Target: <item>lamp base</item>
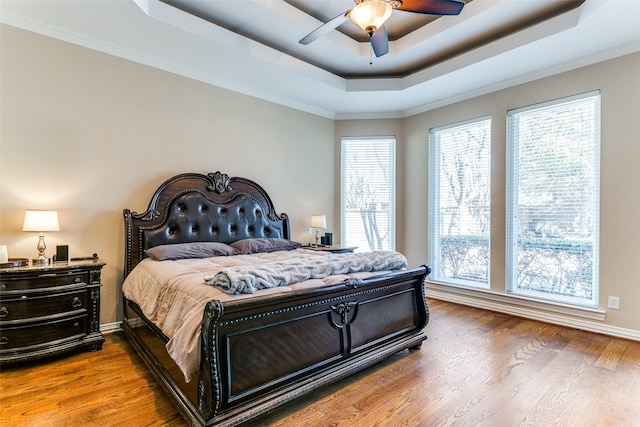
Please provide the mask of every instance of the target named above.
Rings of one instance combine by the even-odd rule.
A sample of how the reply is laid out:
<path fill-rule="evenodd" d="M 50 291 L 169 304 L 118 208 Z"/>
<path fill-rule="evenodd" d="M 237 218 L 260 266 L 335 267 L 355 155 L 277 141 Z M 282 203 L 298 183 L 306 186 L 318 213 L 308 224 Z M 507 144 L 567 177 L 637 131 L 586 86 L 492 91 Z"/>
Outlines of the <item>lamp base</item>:
<path fill-rule="evenodd" d="M 50 258 L 34 258 L 36 259 L 32 259 L 32 264 L 35 265 L 45 265 L 50 263 Z"/>

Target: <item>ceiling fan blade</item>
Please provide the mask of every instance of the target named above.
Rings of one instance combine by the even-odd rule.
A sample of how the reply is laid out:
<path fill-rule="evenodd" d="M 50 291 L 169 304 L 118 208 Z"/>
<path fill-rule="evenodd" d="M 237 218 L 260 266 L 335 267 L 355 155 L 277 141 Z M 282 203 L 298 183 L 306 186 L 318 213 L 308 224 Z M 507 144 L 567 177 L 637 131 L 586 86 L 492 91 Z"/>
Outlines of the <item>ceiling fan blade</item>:
<path fill-rule="evenodd" d="M 329 21 L 314 30 L 299 41 L 300 44 L 306 45 L 312 42 L 328 33 L 336 28 L 349 19 L 349 14 L 350 10 L 349 10 L 335 17 Z"/>
<path fill-rule="evenodd" d="M 370 38 L 372 47 L 376 57 L 381 57 L 389 52 L 389 47 L 388 36 L 387 31 L 384 25 L 376 30 Z"/>
<path fill-rule="evenodd" d="M 453 0 L 403 0 L 402 5 L 398 7 L 398 10 L 417 13 L 437 15 L 459 15 L 465 5 L 465 3 Z"/>

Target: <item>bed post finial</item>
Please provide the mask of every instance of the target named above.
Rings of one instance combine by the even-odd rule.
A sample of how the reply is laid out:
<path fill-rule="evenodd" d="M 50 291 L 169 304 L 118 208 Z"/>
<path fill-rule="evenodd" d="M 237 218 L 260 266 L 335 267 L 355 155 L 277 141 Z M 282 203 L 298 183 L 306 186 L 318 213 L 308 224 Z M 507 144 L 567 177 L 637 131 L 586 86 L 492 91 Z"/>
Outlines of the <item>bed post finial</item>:
<path fill-rule="evenodd" d="M 209 173 L 208 176 L 213 182 L 208 186 L 208 190 L 215 191 L 220 194 L 226 191 L 230 191 L 233 189 L 230 185 L 230 180 L 229 176 L 218 171 L 214 173 Z"/>

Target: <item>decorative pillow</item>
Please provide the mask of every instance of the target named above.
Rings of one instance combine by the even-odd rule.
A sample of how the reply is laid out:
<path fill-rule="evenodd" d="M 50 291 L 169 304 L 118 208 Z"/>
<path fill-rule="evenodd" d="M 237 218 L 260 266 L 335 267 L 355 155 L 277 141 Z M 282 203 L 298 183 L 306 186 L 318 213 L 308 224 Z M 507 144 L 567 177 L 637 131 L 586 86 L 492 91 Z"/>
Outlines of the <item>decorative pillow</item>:
<path fill-rule="evenodd" d="M 270 252 L 291 250 L 299 248 L 302 244 L 290 240 L 278 238 L 252 238 L 248 239 L 243 239 L 229 244 L 235 249 L 237 254 L 248 254 L 264 252 Z"/>
<path fill-rule="evenodd" d="M 147 255 L 156 260 L 171 260 L 193 258 L 206 258 L 216 256 L 226 256 L 235 254 L 235 249 L 226 244 L 218 242 L 194 242 L 192 243 L 172 244 L 155 246 L 146 251 Z"/>

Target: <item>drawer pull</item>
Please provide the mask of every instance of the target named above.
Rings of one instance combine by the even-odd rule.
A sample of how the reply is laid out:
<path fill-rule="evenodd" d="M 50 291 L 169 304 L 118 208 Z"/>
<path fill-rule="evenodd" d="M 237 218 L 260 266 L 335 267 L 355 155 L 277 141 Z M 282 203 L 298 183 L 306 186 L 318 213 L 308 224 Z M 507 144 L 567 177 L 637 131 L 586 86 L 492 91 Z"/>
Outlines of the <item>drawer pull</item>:
<path fill-rule="evenodd" d="M 79 322 L 75 322 L 74 324 L 74 328 L 75 326 L 76 328 L 79 326 Z"/>
<path fill-rule="evenodd" d="M 0 345 L 4 345 L 9 343 L 9 338 L 4 336 L 3 336 L 1 337 L 0 338 Z"/>
<path fill-rule="evenodd" d="M 74 279 L 74 283 L 80 283 L 82 281 L 81 278 L 77 277 Z"/>
<path fill-rule="evenodd" d="M 0 318 L 3 318 L 9 316 L 9 309 L 8 311 L 7 307 L 1 307 L 0 310 Z"/>
<path fill-rule="evenodd" d="M 3 282 L 1 283 L 0 284 L 0 290 L 6 290 L 7 288 L 7 284 Z"/>
<path fill-rule="evenodd" d="M 83 307 L 82 306 L 83 304 L 81 300 L 77 297 L 75 297 L 72 303 L 72 307 L 75 308 Z"/>

